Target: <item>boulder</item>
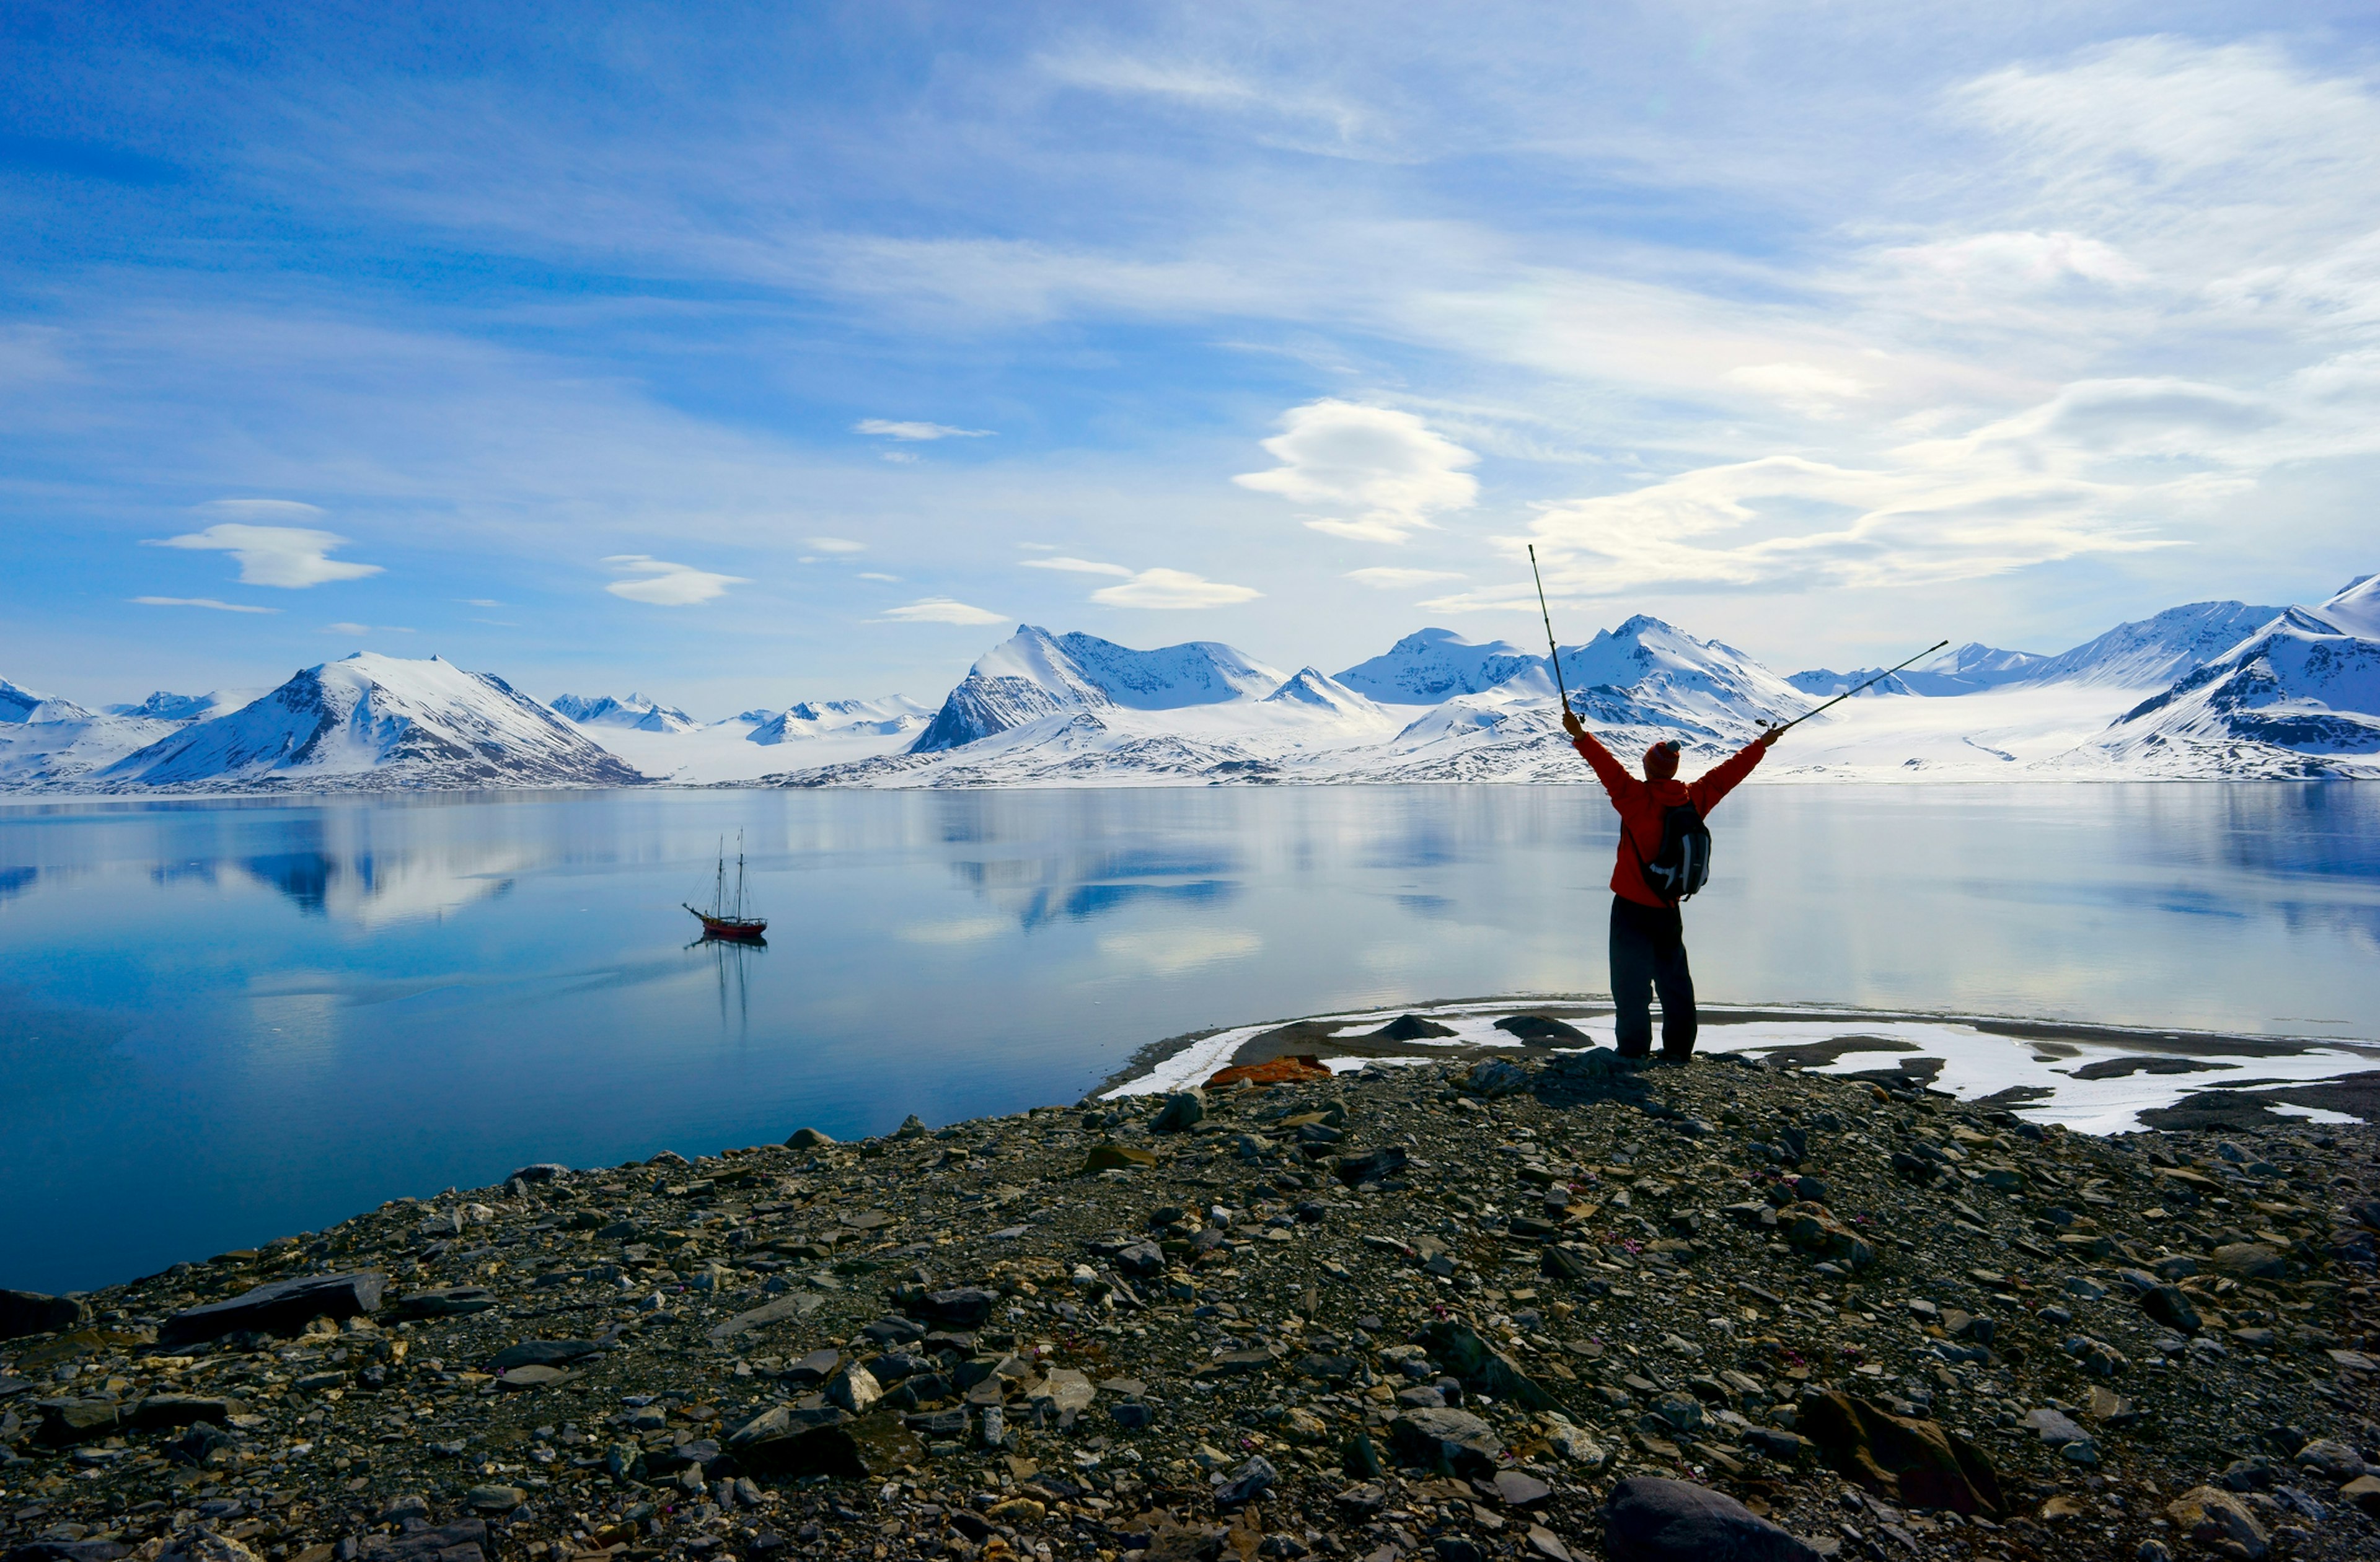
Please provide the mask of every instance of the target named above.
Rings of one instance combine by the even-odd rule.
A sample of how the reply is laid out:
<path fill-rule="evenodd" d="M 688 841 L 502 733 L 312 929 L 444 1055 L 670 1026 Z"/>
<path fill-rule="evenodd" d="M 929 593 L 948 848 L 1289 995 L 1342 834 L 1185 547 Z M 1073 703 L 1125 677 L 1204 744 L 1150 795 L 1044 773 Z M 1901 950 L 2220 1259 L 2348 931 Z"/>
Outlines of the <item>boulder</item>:
<path fill-rule="evenodd" d="M 813 1149 L 832 1145 L 837 1143 L 832 1137 L 814 1128 L 805 1127 L 796 1130 L 783 1142 L 786 1148 L 796 1149 Z"/>
<path fill-rule="evenodd" d="M 413 1293 L 400 1298 L 396 1303 L 400 1314 L 409 1318 L 425 1318 L 461 1315 L 490 1310 L 498 1304 L 493 1292 L 485 1288 L 471 1286 L 454 1286 Z"/>
<path fill-rule="evenodd" d="M 2181 1534 L 2210 1549 L 2220 1549 L 2255 1562 L 2270 1554 L 2269 1537 L 2237 1495 L 2215 1487 L 2204 1485 L 2192 1488 L 2168 1505 L 2165 1514 Z"/>
<path fill-rule="evenodd" d="M 856 1420 L 832 1405 L 806 1410 L 782 1404 L 748 1421 L 730 1435 L 724 1448 L 741 1467 L 755 1473 L 789 1478 L 819 1474 L 849 1479 L 877 1478 L 923 1459 L 923 1446 L 894 1414 L 878 1413 Z"/>
<path fill-rule="evenodd" d="M 114 1400 L 93 1399 L 58 1398 L 37 1401 L 36 1408 L 42 1418 L 33 1433 L 33 1441 L 47 1447 L 65 1447 L 100 1440 L 119 1433 L 120 1406 Z"/>
<path fill-rule="evenodd" d="M 1353 1186 L 1385 1181 L 1402 1173 L 1406 1169 L 1409 1158 L 1406 1150 L 1401 1145 L 1388 1145 L 1361 1156 L 1342 1156 L 1336 1163 L 1335 1171 L 1340 1181 Z"/>
<path fill-rule="evenodd" d="M 2211 1265 L 2221 1273 L 2240 1278 L 2266 1278 L 2282 1277 L 2286 1271 L 2286 1254 L 2280 1250 L 2265 1243 L 2252 1241 L 2227 1244 L 2217 1247 L 2211 1256 Z"/>
<path fill-rule="evenodd" d="M 958 1288 L 929 1291 L 917 1288 L 905 1288 L 895 1298 L 904 1314 L 938 1328 L 968 1333 L 981 1328 L 991 1317 L 999 1298 L 994 1292 L 978 1288 Z"/>
<path fill-rule="evenodd" d="M 236 1539 L 206 1528 L 195 1528 L 177 1534 L 164 1544 L 158 1555 L 158 1562 L 259 1562 L 255 1553 Z"/>
<path fill-rule="evenodd" d="M 54 1540 L 35 1540 L 12 1547 L 0 1556 L 0 1562 L 115 1562 L 129 1554 L 126 1545 L 111 1541 L 90 1539 L 79 1541 Z"/>
<path fill-rule="evenodd" d="M 1466 1390 L 1492 1397 L 1495 1400 L 1532 1411 L 1548 1411 L 1560 1408 L 1553 1396 L 1524 1374 L 1508 1357 L 1491 1348 L 1469 1327 L 1458 1322 L 1447 1321 L 1429 1325 L 1419 1342 L 1426 1346 L 1431 1358 L 1462 1382 Z"/>
<path fill-rule="evenodd" d="M 379 1272 L 368 1271 L 346 1274 L 301 1277 L 260 1286 L 228 1300 L 185 1310 L 166 1318 L 158 1332 L 158 1345 L 163 1348 L 213 1340 L 230 1333 L 251 1331 L 283 1335 L 295 1334 L 317 1315 L 341 1319 L 375 1313 L 380 1307 L 385 1280 Z"/>
<path fill-rule="evenodd" d="M 1825 1205 L 1804 1200 L 1796 1200 L 1779 1211 L 1779 1231 L 1794 1248 L 1849 1265 L 1852 1269 L 1864 1268 L 1874 1263 L 1874 1251 L 1863 1239 L 1841 1224 Z"/>
<path fill-rule="evenodd" d="M 0 1341 L 33 1334 L 62 1332 L 80 1322 L 85 1314 L 84 1305 L 75 1299 L 26 1290 L 0 1290 Z"/>
<path fill-rule="evenodd" d="M 1809 1399 L 1801 1409 L 1800 1430 L 1839 1472 L 1876 1495 L 1924 1508 L 1947 1508 L 1962 1514 L 1998 1518 L 2005 1511 L 2005 1500 L 1994 1471 L 1979 1448 L 1934 1422 L 1896 1416 L 1869 1401 L 1837 1391 Z"/>
<path fill-rule="evenodd" d="M 1506 1060 L 1490 1059 L 1475 1064 L 1465 1076 L 1464 1088 L 1472 1093 L 1489 1098 L 1498 1098 L 1518 1095 L 1528 1090 L 1533 1081 L 1530 1072 Z"/>
<path fill-rule="evenodd" d="M 507 1181 L 517 1181 L 526 1183 L 540 1183 L 566 1180 L 571 1174 L 571 1168 L 559 1163 L 535 1163 L 516 1169 Z"/>
<path fill-rule="evenodd" d="M 1086 1156 L 1085 1170 L 1090 1172 L 1153 1168 L 1158 1163 L 1156 1155 L 1148 1150 L 1106 1141 L 1092 1147 Z"/>
<path fill-rule="evenodd" d="M 1193 1090 L 1168 1095 L 1150 1122 L 1150 1130 L 1159 1132 L 1184 1132 L 1205 1120 L 1206 1101 L 1202 1091 Z"/>
<path fill-rule="evenodd" d="M 217 1425 L 226 1424 L 233 1414 L 240 1413 L 244 1408 L 238 1400 L 173 1394 L 148 1396 L 123 1411 L 118 1418 L 125 1428 L 135 1431 L 175 1430 L 203 1423 Z"/>
<path fill-rule="evenodd" d="M 1810 1545 L 1723 1494 L 1684 1482 L 1641 1476 L 1625 1479 L 1613 1487 L 1605 1507 L 1605 1550 L 1613 1562 L 1817 1562 L 1820 1554 Z"/>
<path fill-rule="evenodd" d="M 557 1367 L 597 1353 L 601 1348 L 594 1341 L 579 1339 L 535 1340 L 517 1343 L 496 1353 L 487 1363 L 487 1371 L 501 1374 L 516 1368 L 530 1366 Z"/>
<path fill-rule="evenodd" d="M 1390 1427 L 1392 1445 L 1402 1461 L 1434 1470 L 1448 1470 L 1457 1474 L 1493 1479 L 1504 1447 L 1489 1423 L 1470 1412 L 1451 1408 L 1424 1408 L 1398 1414 Z"/>
<path fill-rule="evenodd" d="M 2201 1318 L 2189 1296 L 2173 1284 L 2161 1282 L 2139 1296 L 2139 1304 L 2143 1312 L 2157 1322 L 2186 1335 L 2196 1335 L 2202 1327 Z"/>
<path fill-rule="evenodd" d="M 467 1517 L 441 1526 L 412 1529 L 390 1535 L 367 1535 L 361 1538 L 359 1552 L 360 1562 L 484 1562 L 488 1535 L 484 1520 Z"/>

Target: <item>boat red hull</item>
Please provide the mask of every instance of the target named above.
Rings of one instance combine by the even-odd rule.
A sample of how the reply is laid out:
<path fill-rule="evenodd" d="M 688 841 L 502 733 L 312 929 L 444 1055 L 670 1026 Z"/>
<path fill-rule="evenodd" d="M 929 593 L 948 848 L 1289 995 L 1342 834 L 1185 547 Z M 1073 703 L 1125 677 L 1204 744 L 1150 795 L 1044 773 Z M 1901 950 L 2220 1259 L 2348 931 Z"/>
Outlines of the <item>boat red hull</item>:
<path fill-rule="evenodd" d="M 717 918 L 697 913 L 698 920 L 702 924 L 705 938 L 749 942 L 760 941 L 767 927 L 766 919 L 749 919 L 746 920 Z"/>

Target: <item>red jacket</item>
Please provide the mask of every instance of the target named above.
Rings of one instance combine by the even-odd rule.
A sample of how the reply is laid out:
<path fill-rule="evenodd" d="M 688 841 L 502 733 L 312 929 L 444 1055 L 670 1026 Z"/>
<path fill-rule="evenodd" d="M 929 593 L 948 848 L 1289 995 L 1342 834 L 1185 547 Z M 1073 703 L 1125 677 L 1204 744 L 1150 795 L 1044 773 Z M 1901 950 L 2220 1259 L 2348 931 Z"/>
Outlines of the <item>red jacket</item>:
<path fill-rule="evenodd" d="M 1670 905 L 1645 882 L 1639 863 L 1657 854 L 1662 842 L 1665 809 L 1690 802 L 1704 817 L 1758 764 L 1767 749 L 1758 740 L 1690 783 L 1672 779 L 1648 782 L 1623 766 L 1590 732 L 1574 741 L 1574 746 L 1594 769 L 1621 817 L 1622 829 L 1609 887 L 1623 898 L 1654 907 Z"/>

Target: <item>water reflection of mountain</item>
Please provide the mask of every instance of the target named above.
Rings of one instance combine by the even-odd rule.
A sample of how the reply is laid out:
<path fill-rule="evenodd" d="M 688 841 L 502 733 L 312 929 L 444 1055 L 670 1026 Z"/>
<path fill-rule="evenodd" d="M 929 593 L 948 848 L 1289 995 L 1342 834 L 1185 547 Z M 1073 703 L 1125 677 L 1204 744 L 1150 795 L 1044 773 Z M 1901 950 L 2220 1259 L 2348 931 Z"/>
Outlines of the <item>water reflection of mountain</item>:
<path fill-rule="evenodd" d="M 40 869 L 29 866 L 0 868 L 0 901 L 8 900 L 29 890 L 40 878 Z"/>
<path fill-rule="evenodd" d="M 349 856 L 328 852 L 287 852 L 249 856 L 238 864 L 249 877 L 285 895 L 307 914 L 370 927 L 414 920 L 439 919 L 470 905 L 500 898 L 514 888 L 514 875 L 531 866 L 533 854 L 523 852 L 487 853 L 449 849 L 382 851 Z"/>
<path fill-rule="evenodd" d="M 1240 863 L 1229 853 L 1119 847 L 1114 849 L 1057 852 L 1035 856 L 962 860 L 950 865 L 956 877 L 1026 928 L 1099 917 L 1135 904 L 1181 905 L 1223 903 L 1241 893 Z"/>

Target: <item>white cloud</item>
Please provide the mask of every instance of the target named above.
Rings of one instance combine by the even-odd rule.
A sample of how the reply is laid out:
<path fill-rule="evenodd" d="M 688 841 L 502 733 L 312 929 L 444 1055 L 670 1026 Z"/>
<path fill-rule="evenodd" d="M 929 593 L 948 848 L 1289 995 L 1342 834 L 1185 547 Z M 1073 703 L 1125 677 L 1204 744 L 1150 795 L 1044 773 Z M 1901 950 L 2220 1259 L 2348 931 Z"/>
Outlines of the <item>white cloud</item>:
<path fill-rule="evenodd" d="M 899 577 L 878 572 L 859 572 L 855 578 L 888 583 L 898 583 Z"/>
<path fill-rule="evenodd" d="M 345 622 L 339 622 L 324 625 L 322 632 L 347 636 L 360 636 L 372 634 L 414 634 L 415 630 L 408 627 L 368 624 Z"/>
<path fill-rule="evenodd" d="M 721 596 L 729 585 L 746 583 L 746 578 L 710 572 L 639 554 L 608 556 L 601 563 L 630 576 L 607 585 L 606 591 L 625 599 L 656 605 L 683 606 L 698 604 Z"/>
<path fill-rule="evenodd" d="M 975 625 L 1005 623 L 1007 615 L 985 610 L 947 598 L 928 598 L 917 602 L 886 610 L 884 617 L 897 622 Z"/>
<path fill-rule="evenodd" d="M 498 608 L 504 605 L 501 600 L 487 599 L 463 599 L 458 600 L 464 604 L 485 609 Z"/>
<path fill-rule="evenodd" d="M 1153 568 L 1139 572 L 1124 582 L 1092 592 L 1090 600 L 1109 606 L 1171 610 L 1208 608 L 1246 601 L 1263 595 L 1251 587 L 1208 581 L 1194 574 L 1165 568 Z"/>
<path fill-rule="evenodd" d="M 994 431 L 986 430 L 972 430 L 926 421 L 866 418 L 855 425 L 855 430 L 866 434 L 908 442 L 924 442 L 953 438 L 978 438 L 991 437 Z"/>
<path fill-rule="evenodd" d="M 1401 541 L 1411 529 L 1430 526 L 1433 514 L 1469 507 L 1475 500 L 1478 484 L 1464 469 L 1478 459 L 1473 453 L 1432 431 L 1421 418 L 1408 412 L 1327 398 L 1291 409 L 1281 419 L 1282 432 L 1261 442 L 1265 450 L 1282 465 L 1268 471 L 1238 475 L 1232 480 L 1242 487 L 1275 494 L 1301 506 L 1345 507 L 1357 515 L 1314 517 L 1305 523 L 1315 529 L 1359 540 Z"/>
<path fill-rule="evenodd" d="M 806 545 L 822 552 L 843 554 L 857 553 L 866 551 L 866 544 L 844 539 L 830 537 L 812 537 L 806 539 Z"/>
<path fill-rule="evenodd" d="M 302 588 L 334 581 L 359 578 L 382 573 L 382 566 L 329 559 L 328 551 L 346 545 L 347 539 L 317 529 L 227 522 L 212 526 L 201 531 L 150 541 L 147 545 L 184 550 L 229 551 L 239 563 L 241 583 L 288 588 Z M 320 515 L 313 506 L 277 501 L 219 501 L 200 508 L 236 514 Z"/>
<path fill-rule="evenodd" d="M 1065 556 L 1021 560 L 1022 566 L 1047 569 L 1062 572 L 1130 577 L 1134 572 L 1126 566 Z"/>
<path fill-rule="evenodd" d="M 1111 963 L 1140 966 L 1161 975 L 1175 975 L 1227 961 L 1245 958 L 1259 951 L 1264 944 L 1259 935 L 1244 929 L 1187 927 L 1102 934 L 1097 942 L 1100 954 Z"/>
<path fill-rule="evenodd" d="M 210 598 L 180 598 L 158 596 L 140 596 L 130 599 L 136 603 L 143 605 L 191 607 L 238 613 L 265 614 L 279 612 L 278 609 L 250 605 L 231 603 Z"/>
<path fill-rule="evenodd" d="M 1378 589 L 1397 589 L 1439 581 L 1464 578 L 1460 573 L 1415 568 L 1375 566 L 1346 572 L 1346 577 Z"/>
<path fill-rule="evenodd" d="M 1791 411 L 1810 416 L 1834 415 L 1841 402 L 1864 397 L 1875 388 L 1868 382 L 1809 363 L 1784 362 L 1736 368 L 1728 371 L 1726 379 L 1769 398 Z"/>

